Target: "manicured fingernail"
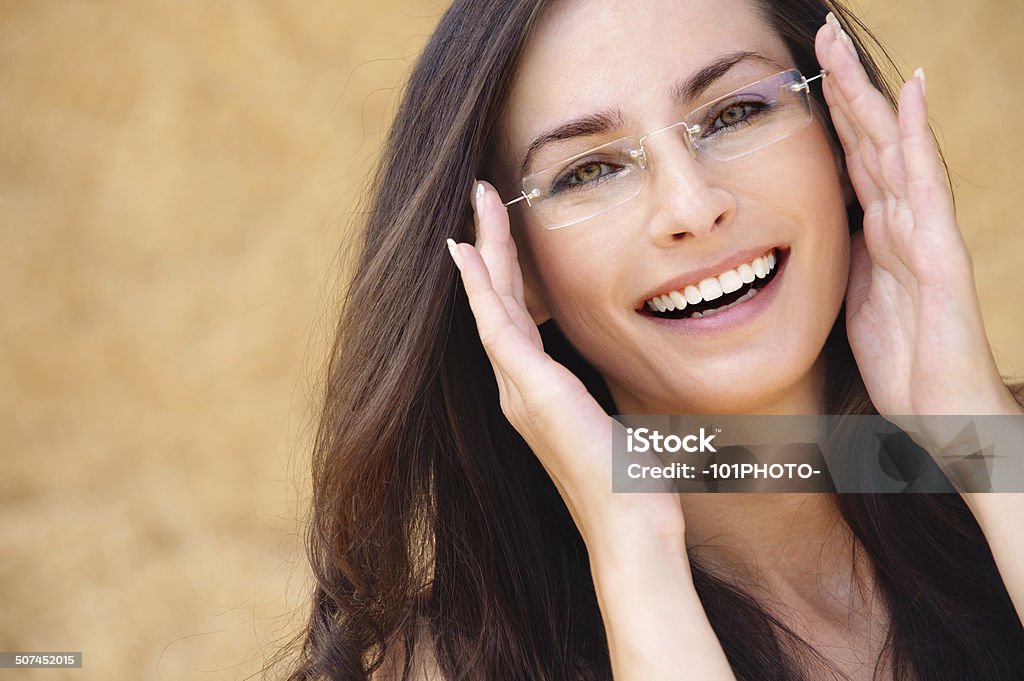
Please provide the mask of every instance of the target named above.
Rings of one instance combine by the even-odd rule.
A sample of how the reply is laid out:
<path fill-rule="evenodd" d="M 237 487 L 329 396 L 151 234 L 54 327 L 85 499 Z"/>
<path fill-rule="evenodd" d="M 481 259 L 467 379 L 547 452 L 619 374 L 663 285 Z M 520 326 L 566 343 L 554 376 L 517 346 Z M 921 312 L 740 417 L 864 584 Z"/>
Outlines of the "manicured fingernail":
<path fill-rule="evenodd" d="M 859 60 L 859 56 L 857 50 L 848 34 L 844 30 L 840 28 L 838 37 L 847 47 L 852 55 Z"/>
<path fill-rule="evenodd" d="M 479 216 L 483 212 L 485 191 L 484 186 L 480 181 L 476 183 L 475 198 L 476 211 Z"/>
<path fill-rule="evenodd" d="M 476 197 L 477 195 L 477 189 L 479 185 L 479 181 L 474 179 L 471 187 L 470 204 L 475 216 L 478 211 L 478 206 Z"/>
<path fill-rule="evenodd" d="M 826 17 L 826 23 L 832 27 L 835 37 L 839 37 L 839 33 L 842 29 L 838 21 L 834 14 L 830 11 Z"/>
<path fill-rule="evenodd" d="M 914 72 L 914 77 L 919 78 L 922 94 L 925 95 L 926 91 L 926 79 L 923 67 L 918 67 Z"/>
<path fill-rule="evenodd" d="M 459 266 L 459 259 L 457 251 L 457 246 L 456 242 L 452 238 L 448 238 L 446 242 L 451 256 L 456 265 Z"/>

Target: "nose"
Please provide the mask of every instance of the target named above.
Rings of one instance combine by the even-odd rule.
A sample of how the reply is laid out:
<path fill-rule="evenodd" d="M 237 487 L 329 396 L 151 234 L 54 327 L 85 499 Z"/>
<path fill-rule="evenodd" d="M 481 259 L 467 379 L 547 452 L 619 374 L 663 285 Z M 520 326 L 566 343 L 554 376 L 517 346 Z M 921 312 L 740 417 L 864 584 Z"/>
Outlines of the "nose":
<path fill-rule="evenodd" d="M 706 236 L 729 222 L 736 211 L 736 199 L 732 192 L 721 182 L 722 176 L 705 165 L 699 155 L 693 153 L 685 138 L 685 132 L 680 128 L 681 134 L 669 131 L 645 142 L 649 158 L 649 176 L 646 190 L 649 203 L 648 228 L 652 239 L 660 245 L 670 245 L 684 240 Z"/>

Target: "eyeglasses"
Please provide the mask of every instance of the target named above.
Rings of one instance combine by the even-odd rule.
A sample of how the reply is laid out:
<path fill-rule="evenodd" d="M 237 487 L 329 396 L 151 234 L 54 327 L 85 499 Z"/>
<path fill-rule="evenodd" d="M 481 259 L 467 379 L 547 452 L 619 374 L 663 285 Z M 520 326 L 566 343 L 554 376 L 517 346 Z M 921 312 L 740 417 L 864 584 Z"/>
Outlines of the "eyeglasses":
<path fill-rule="evenodd" d="M 583 222 L 631 200 L 639 194 L 652 167 L 644 142 L 655 135 L 670 131 L 680 134 L 694 157 L 727 161 L 747 155 L 788 137 L 812 121 L 809 82 L 828 76 L 826 69 L 808 80 L 797 69 L 790 69 L 740 88 L 692 111 L 679 122 L 638 137 L 624 137 L 573 156 L 557 164 L 523 177 L 521 195 L 503 205 L 509 206 L 524 200 L 547 229 L 556 229 Z"/>

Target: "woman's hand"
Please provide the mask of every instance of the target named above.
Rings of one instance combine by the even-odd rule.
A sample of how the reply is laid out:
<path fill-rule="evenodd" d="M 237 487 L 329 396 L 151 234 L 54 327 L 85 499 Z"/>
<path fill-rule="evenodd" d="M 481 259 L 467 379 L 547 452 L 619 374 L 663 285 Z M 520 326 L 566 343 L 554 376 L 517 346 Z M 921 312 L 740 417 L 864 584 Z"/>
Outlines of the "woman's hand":
<path fill-rule="evenodd" d="M 847 295 L 847 327 L 850 344 L 872 401 L 882 415 L 1004 414 L 1022 412 L 1001 380 L 986 338 L 973 278 L 972 263 L 958 225 L 943 164 L 927 122 L 924 73 L 920 70 L 901 89 L 897 114 L 886 99 L 870 82 L 850 39 L 831 15 L 816 37 L 818 62 L 831 73 L 822 87 L 843 147 L 850 179 L 864 212 L 863 232 L 853 237 L 851 270 Z"/>
<path fill-rule="evenodd" d="M 629 542 L 647 544 L 633 548 L 657 550 L 685 557 L 683 514 L 675 494 L 612 494 L 612 429 L 618 427 L 574 374 L 544 352 L 539 332 L 526 306 L 522 274 L 506 211 L 492 186 L 479 182 L 472 198 L 477 232 L 477 245 L 448 243 L 459 269 L 484 347 L 493 369 L 504 414 L 538 457 L 559 490 L 592 554 L 614 547 L 627 551 Z"/>
<path fill-rule="evenodd" d="M 587 545 L 594 582 L 605 625 L 614 677 L 617 681 L 659 681 L 679 678 L 680 669 L 708 681 L 735 679 L 692 583 L 685 548 L 683 514 L 676 494 L 612 493 L 612 430 L 617 427 L 575 375 L 544 352 L 539 332 L 525 304 L 523 279 L 506 211 L 492 187 L 478 182 L 472 199 L 477 229 L 476 245 L 448 243 L 460 271 L 481 339 L 493 369 L 504 414 L 538 457 L 557 487 Z"/>
<path fill-rule="evenodd" d="M 831 15 L 816 37 L 818 62 L 831 73 L 824 83 L 825 96 L 845 151 L 848 174 L 864 211 L 863 233 L 854 236 L 847 302 L 847 329 L 850 343 L 870 396 L 880 413 L 886 416 L 973 415 L 1022 415 L 1021 409 L 1000 378 L 985 335 L 968 252 L 959 229 L 945 172 L 927 121 L 924 74 L 920 71 L 901 88 L 897 114 L 869 81 L 852 43 Z M 982 528 L 1019 616 L 1024 620 L 1024 544 L 1018 522 L 1024 510 L 1024 494 L 962 494 Z M 935 453 L 959 428 L 952 421 L 932 419 L 924 427 L 926 448 Z M 1019 438 L 996 443 L 997 452 L 1019 456 Z M 1001 434 L 1020 428 L 1016 421 L 1000 426 Z"/>

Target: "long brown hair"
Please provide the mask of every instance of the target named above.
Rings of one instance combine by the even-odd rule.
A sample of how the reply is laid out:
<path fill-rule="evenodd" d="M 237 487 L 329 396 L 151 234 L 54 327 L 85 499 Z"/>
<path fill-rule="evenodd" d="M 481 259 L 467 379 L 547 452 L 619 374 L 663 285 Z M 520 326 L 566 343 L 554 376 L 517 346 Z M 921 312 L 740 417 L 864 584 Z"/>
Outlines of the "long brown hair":
<path fill-rule="evenodd" d="M 608 651 L 584 544 L 557 491 L 535 457 L 501 413 L 495 383 L 452 262 L 444 247 L 445 237 L 473 240 L 468 191 L 493 149 L 495 128 L 522 50 L 545 2 L 541 0 L 455 0 L 444 15 L 413 71 L 375 176 L 359 256 L 334 343 L 313 458 L 313 493 L 307 545 L 315 582 L 310 620 L 290 680 L 365 679 L 387 659 L 402 661 L 401 678 L 411 678 L 415 647 L 428 645 L 446 679 L 611 679 Z M 1024 636 L 980 530 L 958 495 L 834 495 L 856 543 L 872 562 L 892 619 L 885 652 L 900 679 L 1009 679 L 1024 667 Z M 738 678 L 751 680 L 820 678 L 829 665 L 748 594 L 693 561 L 693 575 L 706 610 Z M 831 8 L 859 46 L 872 82 L 893 99 L 884 74 L 869 54 L 866 29 L 843 8 L 817 0 L 760 0 L 760 11 L 786 43 L 801 72 L 816 73 L 813 38 Z M 872 413 L 839 317 L 826 347 L 830 413 Z M 542 327 L 546 351 L 578 374 L 611 414 L 615 408 L 599 376 L 574 350 L 552 322 Z M 851 231 L 859 228 L 861 214 L 851 208 Z"/>

